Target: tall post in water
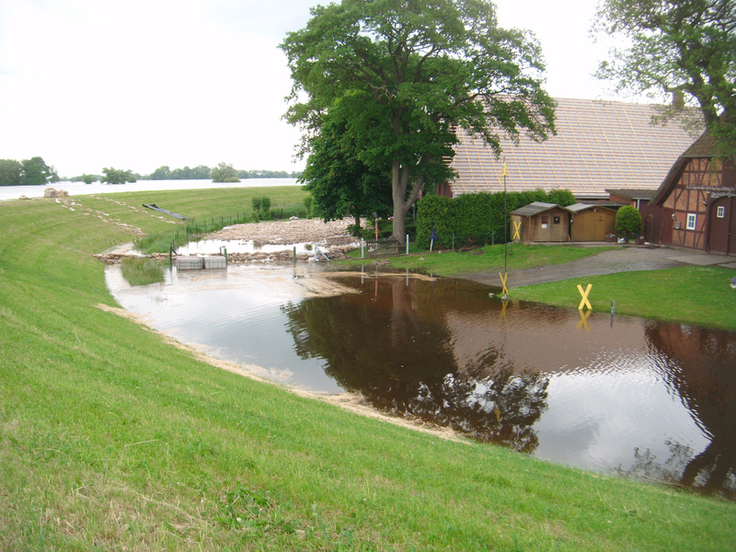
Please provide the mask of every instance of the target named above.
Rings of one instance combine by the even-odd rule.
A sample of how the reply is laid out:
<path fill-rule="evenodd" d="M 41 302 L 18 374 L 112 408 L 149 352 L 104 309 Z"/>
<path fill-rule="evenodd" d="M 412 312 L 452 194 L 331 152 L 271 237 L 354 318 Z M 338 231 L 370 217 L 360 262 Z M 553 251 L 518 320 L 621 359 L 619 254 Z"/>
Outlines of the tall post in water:
<path fill-rule="evenodd" d="M 501 177 L 503 181 L 504 191 L 504 274 L 507 274 L 507 223 L 508 225 L 507 219 L 508 215 L 507 210 L 507 188 L 506 184 L 507 170 L 505 161 L 504 157 L 504 162 Z"/>
<path fill-rule="evenodd" d="M 504 159 L 503 167 L 501 175 L 501 180 L 503 181 L 504 193 L 504 272 L 501 278 L 503 288 L 502 291 L 502 299 L 507 301 L 509 293 L 507 286 L 508 275 L 507 272 L 507 241 L 508 243 L 507 234 L 507 196 L 506 181 L 508 173 L 505 158 Z"/>

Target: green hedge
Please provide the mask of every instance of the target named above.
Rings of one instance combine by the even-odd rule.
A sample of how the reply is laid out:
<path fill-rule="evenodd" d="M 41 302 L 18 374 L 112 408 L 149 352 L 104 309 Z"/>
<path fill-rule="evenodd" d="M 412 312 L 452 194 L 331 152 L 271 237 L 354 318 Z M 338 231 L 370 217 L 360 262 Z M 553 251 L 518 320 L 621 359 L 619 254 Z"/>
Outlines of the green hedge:
<path fill-rule="evenodd" d="M 509 217 L 504 216 L 505 212 L 510 213 L 515 210 L 536 201 L 554 203 L 563 206 L 573 205 L 576 201 L 572 193 L 566 190 L 556 190 L 549 193 L 541 190 L 522 192 L 465 194 L 454 199 L 433 195 L 426 196 L 418 204 L 416 241 L 420 247 L 429 247 L 433 226 L 437 233 L 436 246 L 450 247 L 454 244 L 457 247 L 481 245 L 495 243 L 502 243 L 510 237 L 509 226 Z"/>

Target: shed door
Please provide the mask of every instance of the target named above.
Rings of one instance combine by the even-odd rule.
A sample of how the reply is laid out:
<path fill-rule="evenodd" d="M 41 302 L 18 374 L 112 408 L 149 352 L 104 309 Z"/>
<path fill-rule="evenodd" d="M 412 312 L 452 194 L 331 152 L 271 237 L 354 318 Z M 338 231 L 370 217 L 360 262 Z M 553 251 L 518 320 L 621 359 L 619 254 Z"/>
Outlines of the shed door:
<path fill-rule="evenodd" d="M 713 202 L 708 216 L 710 220 L 709 245 L 709 250 L 714 253 L 732 254 L 736 255 L 736 198 L 728 197 L 722 197 Z"/>

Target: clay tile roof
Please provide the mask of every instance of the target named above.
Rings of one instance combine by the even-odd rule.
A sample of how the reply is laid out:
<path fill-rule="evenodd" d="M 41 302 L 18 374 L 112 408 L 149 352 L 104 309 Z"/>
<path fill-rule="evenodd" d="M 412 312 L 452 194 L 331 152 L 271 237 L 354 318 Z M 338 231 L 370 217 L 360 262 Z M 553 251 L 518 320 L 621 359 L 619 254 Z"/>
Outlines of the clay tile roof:
<path fill-rule="evenodd" d="M 675 160 L 692 144 L 694 138 L 674 122 L 664 126 L 650 124 L 655 110 L 651 105 L 576 99 L 557 99 L 557 135 L 538 143 L 522 135 L 518 147 L 509 139 L 503 138 L 501 143 L 508 170 L 506 185 L 509 191 L 568 189 L 578 198 L 598 198 L 607 197 L 606 189 L 617 185 L 630 190 L 658 188 Z M 450 184 L 454 195 L 479 192 L 496 192 L 504 190 L 499 180 L 504 159 L 496 159 L 491 149 L 479 138 L 473 138 L 461 130 L 452 166 L 459 176 Z"/>
<path fill-rule="evenodd" d="M 714 157 L 716 149 L 716 142 L 709 132 L 705 132 L 680 156 L 684 158 L 695 158 Z"/>
<path fill-rule="evenodd" d="M 606 189 L 606 192 L 612 195 L 625 198 L 632 200 L 649 200 L 657 193 L 657 189 L 628 190 L 626 189 Z"/>

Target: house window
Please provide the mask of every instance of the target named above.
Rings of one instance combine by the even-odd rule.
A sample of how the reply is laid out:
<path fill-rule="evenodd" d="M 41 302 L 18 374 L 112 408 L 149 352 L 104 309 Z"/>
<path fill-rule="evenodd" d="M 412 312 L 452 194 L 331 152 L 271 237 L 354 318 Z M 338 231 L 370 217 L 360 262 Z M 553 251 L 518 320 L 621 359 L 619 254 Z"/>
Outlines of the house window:
<path fill-rule="evenodd" d="M 556 224 L 560 224 L 560 217 L 558 216 L 554 216 L 553 219 L 553 223 Z"/>
<path fill-rule="evenodd" d="M 693 213 L 688 213 L 687 218 L 686 229 L 689 230 L 696 230 L 697 215 Z"/>
<path fill-rule="evenodd" d="M 725 218 L 725 206 L 718 206 L 717 209 L 717 215 L 716 213 L 717 218 Z"/>

